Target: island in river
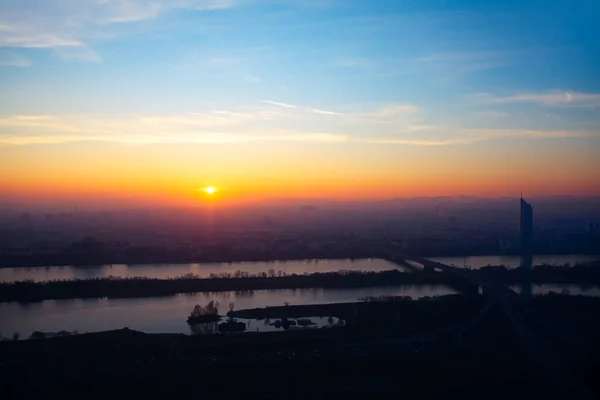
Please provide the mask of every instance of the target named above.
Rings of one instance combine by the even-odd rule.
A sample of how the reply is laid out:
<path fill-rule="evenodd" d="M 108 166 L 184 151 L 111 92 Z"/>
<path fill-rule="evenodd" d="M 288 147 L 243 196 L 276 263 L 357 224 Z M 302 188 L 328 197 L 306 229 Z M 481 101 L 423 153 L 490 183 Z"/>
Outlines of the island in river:
<path fill-rule="evenodd" d="M 120 298 L 160 296 L 184 293 L 278 289 L 317 288 L 349 288 L 379 286 L 410 285 L 446 285 L 460 292 L 472 291 L 472 285 L 456 276 L 438 271 L 422 271 L 404 272 L 396 270 L 378 272 L 356 271 L 344 271 L 298 275 L 288 275 L 283 272 L 277 275 L 264 273 L 205 277 L 189 275 L 171 279 L 129 278 L 125 279 L 110 277 L 106 278 L 39 282 L 26 281 L 20 282 L 0 282 L 0 301 L 11 301 L 28 302 L 49 299 L 92 298 Z M 492 280 L 509 285 L 526 282 L 533 283 L 580 283 L 590 285 L 600 285 L 600 261 L 583 265 L 553 266 L 546 265 L 536 266 L 531 269 L 524 267 L 511 269 L 504 267 L 486 267 L 469 271 L 473 276 Z"/>

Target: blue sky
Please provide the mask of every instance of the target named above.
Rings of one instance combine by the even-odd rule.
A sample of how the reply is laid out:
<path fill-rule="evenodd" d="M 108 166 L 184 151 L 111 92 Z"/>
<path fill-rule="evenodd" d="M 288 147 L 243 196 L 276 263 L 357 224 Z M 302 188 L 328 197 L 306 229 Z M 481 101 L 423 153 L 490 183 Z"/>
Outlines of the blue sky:
<path fill-rule="evenodd" d="M 600 132 L 600 26 L 595 19 L 600 12 L 598 1 L 501 1 L 213 0 L 3 0 L 0 4 L 0 143 L 7 145 L 103 140 L 128 143 L 273 141 L 350 142 L 413 146 L 465 145 L 502 139 L 534 138 L 540 140 L 577 140 L 597 148 Z"/>

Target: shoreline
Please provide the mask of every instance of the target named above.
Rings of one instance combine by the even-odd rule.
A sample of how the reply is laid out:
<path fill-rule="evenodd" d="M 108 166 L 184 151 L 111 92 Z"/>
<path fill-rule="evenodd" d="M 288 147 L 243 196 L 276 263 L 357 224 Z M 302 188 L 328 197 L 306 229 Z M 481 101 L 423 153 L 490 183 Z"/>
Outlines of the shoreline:
<path fill-rule="evenodd" d="M 185 264 L 223 264 L 246 263 L 263 263 L 311 260 L 346 260 L 379 259 L 380 257 L 370 252 L 352 252 L 345 254 L 310 254 L 283 256 L 279 255 L 274 257 L 266 256 L 216 257 L 207 259 L 200 257 L 185 259 L 174 257 L 160 258 L 152 261 L 115 258 L 109 258 L 99 262 L 79 261 L 66 260 L 70 257 L 60 258 L 52 258 L 48 261 L 48 257 L 38 256 L 33 260 L 20 258 L 6 259 L 0 256 L 0 269 L 7 268 L 52 268 L 75 267 L 79 268 L 108 266 L 113 265 L 127 265 L 133 267 L 140 265 L 170 264 L 180 265 Z M 426 253 L 423 258 L 449 258 L 454 257 L 459 258 L 482 257 L 519 257 L 520 254 L 512 252 L 505 253 L 493 252 L 479 252 L 478 254 L 440 253 Z M 550 251 L 546 252 L 538 252 L 531 256 L 565 256 L 569 255 L 584 256 L 597 256 L 600 261 L 600 252 L 563 252 Z"/>
<path fill-rule="evenodd" d="M 397 270 L 379 272 L 317 273 L 306 275 L 294 275 L 270 277 L 258 276 L 239 278 L 183 278 L 167 279 L 135 278 L 101 278 L 97 279 L 33 282 L 0 283 L 0 302 L 35 302 L 45 300 L 84 298 L 136 298 L 166 296 L 188 293 L 290 289 L 333 288 L 353 288 L 383 286 L 396 286 L 412 284 L 437 284 L 448 285 L 448 279 L 439 273 L 427 274 L 404 273 Z"/>
<path fill-rule="evenodd" d="M 192 275 L 169 279 L 147 278 L 118 278 L 112 277 L 75 280 L 46 281 L 42 282 L 25 281 L 0 283 L 0 302 L 9 302 L 13 301 L 25 303 L 55 299 L 96 298 L 136 298 L 166 296 L 185 293 L 268 290 L 277 289 L 301 289 L 318 288 L 329 289 L 414 285 L 443 285 L 463 293 L 477 292 L 477 287 L 462 278 L 455 275 L 437 271 L 402 272 L 396 269 L 378 272 L 358 271 L 342 271 L 301 275 L 284 273 L 280 276 L 268 276 L 265 272 L 254 274 L 247 273 L 242 276 L 201 277 Z M 595 261 L 588 265 L 577 264 L 573 266 L 536 266 L 531 269 L 520 267 L 512 269 L 492 266 L 469 270 L 469 274 L 508 285 L 521 283 L 538 284 L 546 283 L 600 285 L 600 261 Z"/>
<path fill-rule="evenodd" d="M 254 263 L 279 263 L 303 261 L 334 260 L 350 260 L 354 261 L 358 260 L 381 259 L 381 257 L 372 256 L 356 257 L 334 256 L 328 257 L 324 256 L 322 257 L 298 257 L 282 258 L 248 259 L 225 259 L 218 261 L 197 261 L 192 260 L 184 261 L 169 261 L 141 262 L 135 263 L 119 262 L 95 264 L 85 263 L 63 264 L 60 265 L 47 263 L 42 263 L 38 265 L 23 265 L 15 266 L 0 264 L 0 269 L 11 268 L 67 268 L 71 267 L 76 268 L 91 268 L 106 267 L 116 265 L 125 265 L 129 267 L 145 266 L 150 265 L 160 265 L 164 264 L 168 265 L 207 264 L 231 264 Z"/>

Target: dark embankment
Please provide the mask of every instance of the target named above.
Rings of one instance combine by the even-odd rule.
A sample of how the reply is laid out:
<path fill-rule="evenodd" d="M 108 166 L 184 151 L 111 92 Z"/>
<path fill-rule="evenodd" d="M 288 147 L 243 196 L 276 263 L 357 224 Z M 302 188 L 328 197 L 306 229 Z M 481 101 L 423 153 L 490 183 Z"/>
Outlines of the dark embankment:
<path fill-rule="evenodd" d="M 575 397 L 558 391 L 554 383 L 522 350 L 506 325 L 505 318 L 493 308 L 478 324 L 456 339 L 452 334 L 421 340 L 418 327 L 410 329 L 413 317 L 433 321 L 430 326 L 439 331 L 448 322 L 459 325 L 481 306 L 480 299 L 452 296 L 439 301 L 453 316 L 426 307 L 437 301 L 400 301 L 391 306 L 380 303 L 366 303 L 373 313 L 392 321 L 395 314 L 402 316 L 396 327 L 404 326 L 405 334 L 393 329 L 381 329 L 381 324 L 368 329 L 369 319 L 361 320 L 358 325 L 361 329 L 339 329 L 201 336 L 169 335 L 151 335 L 128 330 L 104 332 L 49 339 L 0 342 L 0 397 L 5 398 L 86 398 L 131 397 L 168 398 L 172 397 L 191 398 L 211 394 L 226 398 L 270 398 L 398 398 L 402 397 L 480 399 L 523 398 L 563 399 Z M 575 341 L 580 341 L 579 330 L 591 339 L 585 343 L 587 351 L 572 370 L 593 399 L 600 395 L 600 382 L 597 378 L 600 347 L 594 338 L 600 335 L 599 324 L 589 317 L 600 313 L 600 300 L 556 295 L 537 297 L 532 300 L 532 306 L 545 315 L 559 309 L 561 315 L 576 315 L 568 321 L 576 327 L 569 331 Z M 558 350 L 550 343 L 545 346 L 548 353 Z"/>
<path fill-rule="evenodd" d="M 448 277 L 441 273 L 424 273 L 420 274 L 406 273 L 392 270 L 381 272 L 352 272 L 318 273 L 307 275 L 273 276 L 230 277 L 202 278 L 194 276 L 187 276 L 171 279 L 129 278 L 116 278 L 112 277 L 82 280 L 72 280 L 37 282 L 28 281 L 9 283 L 0 283 L 0 301 L 37 301 L 47 299 L 87 298 L 107 297 L 112 298 L 143 297 L 169 295 L 180 293 L 210 292 L 219 291 L 243 291 L 273 289 L 312 288 L 344 288 L 412 284 L 449 284 Z"/>
<path fill-rule="evenodd" d="M 596 285 L 600 284 L 600 260 L 592 263 L 560 266 L 546 265 L 540 265 L 532 268 L 520 267 L 513 269 L 509 269 L 503 266 L 489 266 L 470 271 L 472 274 L 488 278 L 500 283 L 509 284 L 514 284 L 529 281 L 533 283 L 572 283 Z"/>
<path fill-rule="evenodd" d="M 428 299 L 412 300 L 408 297 L 395 298 L 394 301 L 343 303 L 273 307 L 239 310 L 228 313 L 228 315 L 238 318 L 271 319 L 278 318 L 293 318 L 309 316 L 316 317 L 334 316 L 344 320 L 348 329 L 355 330 L 380 331 L 392 331 L 403 334 L 422 332 L 443 326 L 476 313 L 483 305 L 484 300 L 481 296 L 448 295 Z"/>

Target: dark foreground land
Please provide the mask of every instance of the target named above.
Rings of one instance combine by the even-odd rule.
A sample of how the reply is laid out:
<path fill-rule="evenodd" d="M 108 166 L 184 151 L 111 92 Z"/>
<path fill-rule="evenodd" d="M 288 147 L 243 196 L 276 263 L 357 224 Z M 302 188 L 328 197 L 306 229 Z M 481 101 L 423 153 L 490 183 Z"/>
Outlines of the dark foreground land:
<path fill-rule="evenodd" d="M 600 325 L 594 318 L 600 311 L 600 299 L 554 295 L 538 297 L 531 300 L 531 307 L 545 322 L 560 332 L 560 339 L 539 326 L 533 331 L 546 352 L 564 360 L 563 366 L 577 379 L 573 392 L 564 392 L 565 387 L 528 355 L 505 320 L 501 310 L 480 296 L 456 296 L 422 301 L 403 300 L 326 306 L 322 314 L 334 312 L 347 318 L 347 327 L 322 330 L 230 334 L 209 336 L 151 335 L 129 330 L 105 332 L 58 338 L 0 343 L 0 397 L 5 398 L 199 398 L 210 396 L 221 398 L 410 398 L 458 398 L 465 399 L 566 398 L 597 397 L 600 393 L 596 372 L 600 367 Z M 266 318 L 319 311 L 317 305 L 308 310 L 292 307 L 276 307 L 261 311 Z M 256 310 L 243 311 L 239 314 L 260 312 Z M 577 343 L 574 350 L 568 343 Z"/>

